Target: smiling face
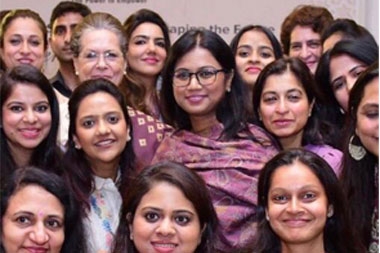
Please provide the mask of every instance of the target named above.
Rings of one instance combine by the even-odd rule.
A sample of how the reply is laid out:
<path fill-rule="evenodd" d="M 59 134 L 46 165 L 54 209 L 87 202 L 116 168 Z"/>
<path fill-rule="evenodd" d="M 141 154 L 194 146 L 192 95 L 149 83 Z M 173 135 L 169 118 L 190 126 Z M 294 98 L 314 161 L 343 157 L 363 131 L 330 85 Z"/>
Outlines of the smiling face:
<path fill-rule="evenodd" d="M 252 89 L 256 81 L 258 76 L 264 67 L 270 63 L 275 60 L 274 50 L 270 41 L 266 35 L 262 32 L 258 30 L 249 30 L 242 35 L 240 39 L 237 47 L 237 51 L 235 57 L 237 70 L 246 85 L 247 84 Z"/>
<path fill-rule="evenodd" d="M 50 107 L 47 96 L 36 86 L 29 84 L 15 84 L 11 94 L 2 107 L 2 123 L 3 130 L 7 138 L 8 145 L 13 153 L 21 154 L 33 150 L 48 136 L 51 126 L 52 119 L 51 114 Z"/>
<path fill-rule="evenodd" d="M 151 23 L 147 22 L 139 25 L 132 33 L 128 43 L 127 56 L 127 60 L 129 68 L 133 70 L 135 74 L 144 78 L 156 78 L 162 70 L 167 54 L 165 47 L 164 35 L 161 29 L 158 25 Z"/>
<path fill-rule="evenodd" d="M 359 76 L 367 67 L 367 65 L 360 61 L 347 55 L 343 54 L 344 55 L 340 55 L 332 57 L 330 63 L 330 83 L 336 99 L 343 110 L 347 112 L 348 108 L 349 93 Z"/>
<path fill-rule="evenodd" d="M 36 21 L 31 18 L 24 18 L 20 17 L 13 20 L 4 34 L 3 45 L 0 49 L 0 53 L 1 57 L 5 64 L 6 68 L 12 68 L 19 65 L 24 64 L 29 64 L 34 66 L 39 69 L 42 69 L 44 63 L 45 55 L 44 35 Z"/>
<path fill-rule="evenodd" d="M 312 28 L 307 26 L 301 26 L 297 25 L 292 31 L 290 36 L 290 40 L 289 57 L 296 57 L 300 59 L 309 67 L 310 71 L 314 74 L 317 68 L 318 63 L 320 58 L 322 54 L 322 48 L 320 35 L 312 30 Z"/>
<path fill-rule="evenodd" d="M 311 113 L 313 104 L 308 101 L 306 92 L 302 85 L 292 72 L 288 71 L 281 74 L 276 74 L 269 76 L 265 82 L 263 90 L 260 99 L 259 114 L 263 124 L 267 130 L 278 138 L 285 150 L 288 144 L 292 143 L 294 147 L 300 147 L 304 128 Z"/>
<path fill-rule="evenodd" d="M 41 187 L 36 185 L 28 185 L 19 189 L 9 200 L 8 206 L 2 220 L 2 233 L 1 240 L 6 252 L 22 253 L 23 252 L 44 252 L 59 253 L 64 241 L 64 208 L 58 199 L 52 194 Z"/>
<path fill-rule="evenodd" d="M 121 84 L 126 66 L 126 62 L 121 50 L 121 46 L 118 38 L 116 34 L 108 30 L 101 29 L 99 30 L 90 30 L 83 33 L 81 40 L 81 51 L 78 57 L 73 59 L 75 68 L 78 73 L 79 80 L 82 82 L 90 79 L 103 78 L 108 79 L 116 85 Z"/>
<path fill-rule="evenodd" d="M 104 92 L 97 92 L 86 97 L 81 101 L 78 110 L 77 117 L 75 120 L 76 132 L 74 136 L 74 140 L 77 148 L 83 149 L 84 153 L 96 175 L 102 176 L 102 168 L 109 167 L 105 165 L 112 165 L 111 168 L 117 168 L 120 159 L 120 155 L 123 151 L 130 138 L 129 133 L 129 126 L 127 126 L 123 111 L 115 98 L 109 94 Z"/>
<path fill-rule="evenodd" d="M 295 161 L 289 165 L 284 165 L 276 169 L 272 176 L 268 194 L 268 202 L 266 212 L 271 227 L 280 239 L 283 246 L 289 244 L 305 244 L 310 246 L 315 245 L 323 245 L 323 233 L 328 213 L 333 211 L 332 207 L 328 208 L 328 202 L 323 185 L 311 170 L 305 164 Z"/>
<path fill-rule="evenodd" d="M 208 85 L 201 85 L 196 77 L 192 75 L 187 86 L 181 87 L 173 86 L 175 100 L 182 109 L 188 113 L 193 125 L 193 128 L 197 128 L 200 126 L 195 126 L 193 122 L 198 122 L 205 127 L 206 122 L 216 122 L 216 111 L 217 107 L 224 98 L 226 90 L 229 90 L 231 86 L 232 75 L 228 75 L 223 72 L 218 72 L 215 77 L 215 81 Z M 200 47 L 196 47 L 187 53 L 180 59 L 178 61 L 175 67 L 175 73 L 192 73 L 204 70 L 208 73 L 223 68 L 208 50 Z M 214 76 L 209 77 L 213 80 Z"/>
<path fill-rule="evenodd" d="M 137 207 L 130 229 L 134 244 L 138 252 L 151 253 L 159 252 L 176 253 L 193 253 L 201 241 L 201 229 L 198 215 L 193 205 L 184 195 L 180 189 L 166 182 L 159 182 L 154 184 L 152 188 L 144 195 Z"/>
<path fill-rule="evenodd" d="M 363 97 L 358 107 L 357 116 L 356 133 L 364 146 L 369 152 L 378 157 L 379 149 L 379 115 L 378 111 L 379 107 L 379 78 L 374 78 L 365 88 Z"/>

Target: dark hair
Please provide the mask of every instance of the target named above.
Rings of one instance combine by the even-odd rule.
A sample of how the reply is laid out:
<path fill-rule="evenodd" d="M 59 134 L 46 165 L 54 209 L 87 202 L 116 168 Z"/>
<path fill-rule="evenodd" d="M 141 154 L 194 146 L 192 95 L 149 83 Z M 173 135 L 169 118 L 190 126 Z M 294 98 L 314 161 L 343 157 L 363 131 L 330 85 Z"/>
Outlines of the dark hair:
<path fill-rule="evenodd" d="M 1 194 L 1 218 L 3 218 L 6 212 L 12 197 L 21 189 L 29 185 L 35 185 L 41 187 L 56 197 L 62 205 L 64 210 L 64 230 L 65 238 L 60 252 L 64 253 L 79 252 L 77 253 L 86 252 L 85 237 L 84 230 L 81 219 L 79 205 L 72 193 L 61 177 L 53 173 L 34 167 L 27 167 L 25 168 L 17 169 L 12 175 L 5 185 Z M 1 245 L 0 251 L 3 252 L 3 245 Z"/>
<path fill-rule="evenodd" d="M 137 252 L 133 243 L 130 239 L 130 235 L 129 224 L 133 221 L 136 210 L 143 196 L 153 188 L 155 184 L 162 182 L 168 183 L 180 189 L 185 196 L 193 205 L 199 217 L 200 225 L 201 229 L 205 227 L 202 235 L 202 239 L 195 252 L 198 253 L 210 253 L 214 252 L 214 240 L 218 222 L 217 216 L 207 189 L 205 183 L 201 177 L 197 174 L 183 165 L 177 163 L 165 161 L 150 166 L 144 169 L 134 180 L 123 196 L 123 202 L 119 225 L 114 243 L 114 247 L 113 252 Z"/>
<path fill-rule="evenodd" d="M 348 208 L 351 220 L 357 236 L 365 247 L 368 248 L 371 240 L 371 227 L 372 215 L 375 207 L 374 200 L 377 195 L 378 190 L 375 186 L 375 180 L 379 176 L 375 174 L 375 167 L 378 167 L 378 157 L 372 154 L 367 151 L 363 159 L 359 161 L 352 158 L 349 152 L 349 145 L 350 139 L 353 135 L 359 144 L 355 144 L 363 147 L 359 137 L 356 136 L 355 131 L 357 120 L 358 107 L 364 95 L 365 89 L 372 80 L 379 77 L 378 62 L 376 62 L 360 75 L 350 93 L 349 104 L 349 120 L 347 123 L 344 151 L 344 164 L 341 179 L 344 191 L 348 200 L 349 205 Z"/>
<path fill-rule="evenodd" d="M 127 52 L 128 50 L 128 45 L 130 41 L 132 33 L 134 32 L 137 27 L 144 23 L 151 23 L 157 25 L 162 31 L 165 43 L 165 51 L 169 53 L 171 43 L 169 35 L 169 29 L 167 25 L 160 15 L 153 11 L 148 9 L 140 9 L 128 17 L 125 21 L 123 25 L 125 32 L 127 40 Z M 144 84 L 135 74 L 134 70 L 127 64 L 126 84 L 121 86 L 121 88 L 125 94 L 127 101 L 128 105 L 134 108 L 150 115 L 154 114 L 154 112 L 151 112 L 146 104 L 145 99 L 147 92 L 147 88 Z M 157 87 L 150 87 L 155 90 Z"/>
<path fill-rule="evenodd" d="M 36 166 L 46 170 L 58 172 L 60 167 L 61 153 L 56 144 L 59 122 L 59 105 L 54 91 L 48 79 L 36 67 L 29 65 L 19 65 L 9 70 L 2 75 L 0 82 L 0 92 L 1 108 L 3 108 L 5 102 L 11 95 L 17 85 L 35 86 L 46 96 L 50 107 L 51 123 L 50 131 L 46 137 L 34 150 L 30 160 L 29 165 Z M 2 154 L 0 164 L 1 184 L 17 167 L 14 156 L 13 158 L 8 145 L 7 137 L 4 131 L 3 127 L 1 127 L 0 134 L 1 139 L 0 144 Z M 1 125 L 3 125 L 3 109 L 0 111 Z"/>
<path fill-rule="evenodd" d="M 322 31 L 333 21 L 333 17 L 331 13 L 326 8 L 318 6 L 306 5 L 300 5 L 293 10 L 284 20 L 281 26 L 281 32 L 280 37 L 283 49 L 284 54 L 289 54 L 291 34 L 293 30 L 297 25 L 302 26 L 310 27 L 315 33 L 322 34 Z"/>
<path fill-rule="evenodd" d="M 315 79 L 319 91 L 321 95 L 321 111 L 320 115 L 322 120 L 335 126 L 339 130 L 332 132 L 331 136 L 333 137 L 335 145 L 341 148 L 342 144 L 342 132 L 341 130 L 345 121 L 345 116 L 340 109 L 341 107 L 334 94 L 330 79 L 331 79 L 330 66 L 331 58 L 343 55 L 347 55 L 369 66 L 378 60 L 378 54 L 379 52 L 377 44 L 359 38 L 355 40 L 338 41 L 332 49 L 325 52 L 321 57 L 315 73 Z"/>
<path fill-rule="evenodd" d="M 83 150 L 79 150 L 75 148 L 74 136 L 77 130 L 76 125 L 77 116 L 80 105 L 84 98 L 90 95 L 101 92 L 111 95 L 118 103 L 123 113 L 126 124 L 130 130 L 130 136 L 133 136 L 133 131 L 124 96 L 113 83 L 105 79 L 99 78 L 101 79 L 93 79 L 85 81 L 76 88 L 70 98 L 69 103 L 69 113 L 70 117 L 69 130 L 69 134 L 67 151 L 64 156 L 65 175 L 72 186 L 77 197 L 80 201 L 84 210 L 89 207 L 89 196 L 93 190 L 94 186 L 93 172 Z M 126 145 L 126 147 L 120 155 L 120 160 L 119 164 L 121 176 L 121 180 L 119 186 L 120 193 L 127 185 L 134 168 L 135 156 L 132 145 L 132 138 Z"/>
<path fill-rule="evenodd" d="M 54 23 L 56 19 L 70 12 L 80 14 L 82 17 L 86 17 L 87 15 L 91 14 L 91 12 L 90 8 L 86 5 L 77 2 L 67 1 L 60 1 L 55 7 L 52 12 L 50 19 L 49 27 L 52 29 Z"/>
<path fill-rule="evenodd" d="M 239 42 L 241 38 L 246 32 L 251 31 L 258 31 L 264 33 L 270 42 L 273 49 L 275 59 L 277 59 L 281 58 L 283 54 L 282 51 L 281 45 L 277 38 L 276 37 L 270 29 L 264 26 L 258 25 L 248 25 L 244 27 L 233 37 L 231 41 L 230 46 L 233 53 L 235 56 L 237 53 L 237 49 Z"/>
<path fill-rule="evenodd" d="M 101 12 L 96 12 L 88 15 L 78 24 L 76 26 L 73 31 L 70 42 L 70 46 L 74 56 L 76 58 L 78 57 L 82 49 L 82 44 L 81 39 L 83 34 L 88 31 L 99 30 L 103 29 L 114 33 L 117 37 L 120 45 L 120 49 L 125 59 L 126 47 L 126 40 L 122 25 L 118 19 L 110 14 Z"/>
<path fill-rule="evenodd" d="M 15 9 L 17 10 L 12 10 L 7 13 L 3 18 L 1 23 L 0 32 L 0 48 L 3 48 L 4 44 L 4 35 L 13 21 L 18 18 L 30 18 L 34 20 L 37 24 L 41 31 L 43 35 L 44 49 L 46 50 L 48 46 L 48 38 L 47 40 L 48 33 L 47 28 L 44 22 L 38 13 L 35 12 L 29 9 Z"/>
<path fill-rule="evenodd" d="M 314 103 L 320 98 L 312 75 L 305 63 L 303 63 L 299 58 L 290 58 L 286 57 L 277 60 L 267 65 L 262 71 L 259 76 L 253 89 L 253 98 L 254 118 L 257 124 L 265 128 L 264 124 L 259 119 L 260 102 L 264 87 L 268 78 L 273 75 L 281 75 L 289 71 L 292 73 L 302 86 L 305 91 L 309 105 L 314 101 Z M 313 144 L 317 145 L 326 143 L 323 137 L 324 132 L 321 132 L 321 123 L 318 118 L 318 112 L 315 104 L 314 104 L 311 115 L 308 119 L 304 129 L 302 140 L 302 146 L 309 144 Z"/>
<path fill-rule="evenodd" d="M 356 252 L 364 252 L 359 250 L 355 239 L 353 236 L 348 217 L 346 207 L 347 204 L 338 180 L 333 170 L 324 159 L 309 151 L 301 149 L 291 149 L 281 152 L 268 161 L 260 173 L 258 185 L 258 205 L 257 209 L 258 225 L 258 232 L 255 247 L 255 252 L 262 253 L 266 252 L 270 253 L 281 252 L 281 239 L 275 234 L 265 216 L 265 210 L 268 206 L 268 194 L 271 186 L 273 175 L 278 168 L 287 165 L 291 165 L 297 162 L 301 163 L 308 167 L 313 174 L 318 178 L 324 189 L 329 205 L 333 206 L 334 213 L 332 217 L 328 218 L 326 222 L 323 235 L 325 251 L 337 253 Z"/>
<path fill-rule="evenodd" d="M 372 43 L 377 44 L 376 41 L 371 33 L 364 27 L 356 23 L 354 20 L 346 18 L 338 18 L 333 21 L 330 25 L 326 27 L 322 34 L 321 38 L 322 44 L 331 36 L 335 34 L 339 34 L 342 35 L 343 40 L 349 40 L 358 39 L 356 38 L 364 39 L 370 41 L 372 41 Z"/>
<path fill-rule="evenodd" d="M 175 67 L 178 61 L 186 54 L 197 47 L 205 49 L 215 58 L 222 67 L 226 74 L 226 78 L 233 73 L 235 66 L 235 60 L 231 50 L 226 42 L 217 34 L 208 30 L 196 29 L 188 31 L 184 34 L 174 43 L 163 71 L 163 84 L 160 96 L 163 116 L 165 121 L 176 128 L 190 130 L 191 124 L 188 113 L 181 108 L 177 103 L 174 97 L 173 90 L 173 76 Z M 216 114 L 218 121 L 223 124 L 224 130 L 220 138 L 228 140 L 236 136 L 237 132 L 242 129 L 242 122 L 246 122 L 246 112 L 241 104 L 241 100 L 243 96 L 243 84 L 239 79 L 238 75 L 234 75 L 232 80 L 231 91 L 226 93 L 224 98 L 217 107 Z"/>
<path fill-rule="evenodd" d="M 1 24 L 4 18 L 11 10 L 8 9 L 0 11 L 0 24 Z M 0 58 L 0 74 L 1 76 L 2 72 L 6 70 L 6 68 L 5 63 L 4 63 L 2 58 Z M 2 27 L 1 25 L 0 27 Z"/>

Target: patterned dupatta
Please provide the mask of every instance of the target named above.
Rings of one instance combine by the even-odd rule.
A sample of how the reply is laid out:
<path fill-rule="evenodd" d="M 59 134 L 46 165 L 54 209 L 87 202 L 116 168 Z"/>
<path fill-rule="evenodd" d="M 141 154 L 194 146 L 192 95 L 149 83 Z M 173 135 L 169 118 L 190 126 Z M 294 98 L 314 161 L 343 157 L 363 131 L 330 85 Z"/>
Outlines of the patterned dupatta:
<path fill-rule="evenodd" d="M 218 138 L 223 130 L 222 124 L 218 124 L 212 129 L 207 137 L 203 137 L 188 131 L 180 130 L 164 138 L 157 150 L 153 162 L 165 160 L 172 160 L 183 164 L 192 169 L 196 170 L 204 179 L 209 189 L 212 200 L 220 221 L 220 230 L 217 243 L 217 248 L 222 251 L 229 251 L 241 249 L 252 243 L 255 233 L 256 224 L 255 219 L 257 200 L 257 186 L 258 176 L 265 163 L 279 151 L 265 132 L 260 128 L 254 125 L 249 125 L 249 130 L 255 138 L 261 141 L 261 144 L 250 139 L 247 134 L 240 133 L 238 139 L 227 141 L 219 141 Z"/>

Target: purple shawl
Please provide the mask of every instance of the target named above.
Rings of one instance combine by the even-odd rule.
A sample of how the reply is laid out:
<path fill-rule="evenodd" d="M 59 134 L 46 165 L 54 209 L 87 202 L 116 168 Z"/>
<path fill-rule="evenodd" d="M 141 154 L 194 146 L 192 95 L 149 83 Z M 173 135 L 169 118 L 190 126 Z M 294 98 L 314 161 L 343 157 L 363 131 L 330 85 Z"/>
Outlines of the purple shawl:
<path fill-rule="evenodd" d="M 259 172 L 267 161 L 279 152 L 270 138 L 262 129 L 254 125 L 249 125 L 249 130 L 256 139 L 260 140 L 261 144 L 252 140 L 246 133 L 240 133 L 239 138 L 228 141 L 219 141 L 218 139 L 223 129 L 222 123 L 211 129 L 209 136 L 205 137 L 200 136 L 188 131 L 180 130 L 164 138 L 157 150 L 153 162 L 165 160 L 170 160 L 181 163 L 192 169 L 196 170 L 204 179 L 210 192 L 211 197 L 220 222 L 220 227 L 216 246 L 218 250 L 230 252 L 233 250 L 242 249 L 249 245 L 254 239 L 256 228 L 257 184 Z"/>

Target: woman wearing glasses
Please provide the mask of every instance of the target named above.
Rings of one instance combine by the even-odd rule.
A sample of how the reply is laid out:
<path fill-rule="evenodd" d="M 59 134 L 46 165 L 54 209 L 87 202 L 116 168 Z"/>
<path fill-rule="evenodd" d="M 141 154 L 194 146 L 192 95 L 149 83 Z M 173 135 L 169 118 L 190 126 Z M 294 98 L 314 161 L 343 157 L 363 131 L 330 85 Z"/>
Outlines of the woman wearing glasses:
<path fill-rule="evenodd" d="M 235 65 L 234 57 L 229 47 L 220 36 L 210 31 L 204 30 L 193 30 L 186 33 L 174 43 L 166 65 L 163 72 L 163 85 L 160 98 L 163 106 L 163 115 L 166 122 L 178 129 L 163 140 L 157 151 L 153 162 L 164 160 L 171 160 L 182 163 L 188 167 L 198 172 L 204 179 L 209 188 L 214 206 L 220 221 L 220 228 L 216 248 L 221 252 L 243 249 L 253 240 L 255 233 L 256 193 L 257 177 L 264 164 L 277 153 L 277 149 L 270 138 L 261 128 L 246 123 L 245 114 L 241 107 L 242 89 L 242 84 L 234 73 Z"/>

